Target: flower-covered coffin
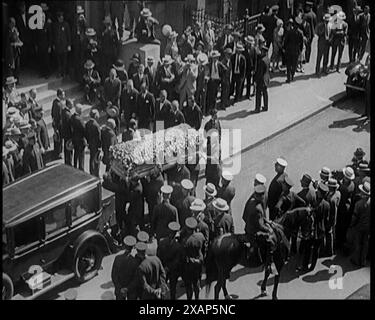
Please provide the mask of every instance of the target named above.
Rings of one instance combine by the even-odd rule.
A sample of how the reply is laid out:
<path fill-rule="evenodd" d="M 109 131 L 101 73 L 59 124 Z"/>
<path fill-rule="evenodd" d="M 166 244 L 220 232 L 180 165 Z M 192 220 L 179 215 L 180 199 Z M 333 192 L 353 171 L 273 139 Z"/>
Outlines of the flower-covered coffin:
<path fill-rule="evenodd" d="M 198 147 L 202 142 L 202 138 L 200 133 L 186 124 L 181 125 L 164 130 L 157 131 L 156 133 L 144 135 L 141 140 L 134 140 L 120 143 L 110 148 L 112 156 L 111 169 L 121 177 L 129 176 L 135 173 L 142 176 L 147 174 L 154 166 L 159 165 L 163 167 L 169 165 L 176 163 L 177 159 L 181 157 L 186 159 L 196 154 Z"/>

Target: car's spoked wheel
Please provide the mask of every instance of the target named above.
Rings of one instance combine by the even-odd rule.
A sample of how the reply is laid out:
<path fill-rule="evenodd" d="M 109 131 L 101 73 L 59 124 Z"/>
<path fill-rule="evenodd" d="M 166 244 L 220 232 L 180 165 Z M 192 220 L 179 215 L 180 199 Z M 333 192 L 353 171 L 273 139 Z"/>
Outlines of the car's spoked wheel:
<path fill-rule="evenodd" d="M 93 278 L 97 273 L 101 265 L 103 254 L 101 248 L 97 244 L 93 243 L 87 243 L 82 246 L 79 250 L 76 256 L 75 263 L 75 272 L 77 279 L 81 282 L 87 281 Z"/>
<path fill-rule="evenodd" d="M 3 273 L 2 279 L 3 283 L 2 288 L 2 300 L 9 300 L 13 297 L 14 291 L 13 283 L 9 276 Z"/>

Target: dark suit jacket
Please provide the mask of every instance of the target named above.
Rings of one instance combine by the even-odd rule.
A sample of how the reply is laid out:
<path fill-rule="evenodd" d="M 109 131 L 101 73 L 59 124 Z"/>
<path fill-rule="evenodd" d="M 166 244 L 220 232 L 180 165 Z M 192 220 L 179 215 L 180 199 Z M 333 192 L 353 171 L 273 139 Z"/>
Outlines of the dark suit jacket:
<path fill-rule="evenodd" d="M 91 78 L 94 80 L 91 80 L 87 72 L 85 72 L 85 74 L 83 76 L 84 83 L 88 85 L 100 85 L 101 79 L 99 73 L 95 70 L 93 70 L 91 76 Z"/>
<path fill-rule="evenodd" d="M 235 195 L 235 187 L 232 185 L 230 184 L 225 187 L 223 187 L 219 188 L 217 195 L 218 198 L 221 198 L 227 201 L 228 205 L 230 205 Z"/>
<path fill-rule="evenodd" d="M 251 71 L 255 71 L 256 67 L 257 57 L 256 49 L 253 47 L 245 50 L 244 54 L 246 61 L 246 74 L 249 75 L 250 75 Z"/>
<path fill-rule="evenodd" d="M 51 111 L 51 115 L 53 120 L 53 126 L 55 129 L 56 130 L 60 130 L 62 125 L 62 115 L 63 105 L 61 101 L 59 101 L 56 97 L 53 102 Z"/>
<path fill-rule="evenodd" d="M 134 89 L 128 93 L 127 89 L 123 88 L 121 95 L 120 104 L 120 111 L 122 114 L 123 112 L 126 119 L 131 118 L 129 117 L 133 114 L 131 113 L 137 113 L 137 101 L 139 94 L 138 90 Z"/>
<path fill-rule="evenodd" d="M 225 35 L 223 34 L 222 36 L 218 38 L 216 45 L 217 51 L 218 49 L 221 53 L 227 48 L 231 48 L 233 51 L 234 45 L 234 40 L 232 35 L 228 35 L 228 38 L 227 43 L 224 47 L 225 39 Z"/>
<path fill-rule="evenodd" d="M 264 86 L 268 87 L 270 82 L 270 75 L 269 71 L 270 61 L 267 55 L 263 57 L 261 56 L 257 56 L 257 64 L 256 71 L 254 77 L 254 81 L 258 84 L 256 85 Z"/>
<path fill-rule="evenodd" d="M 30 16 L 27 11 L 28 9 L 27 7 L 26 10 L 25 15 L 26 25 L 24 22 L 20 13 L 17 13 L 14 17 L 16 21 L 16 26 L 19 33 L 19 37 L 22 42 L 26 44 L 32 42 L 31 34 L 31 30 L 29 28 L 28 24 L 30 17 Z"/>
<path fill-rule="evenodd" d="M 85 136 L 85 124 L 82 118 L 82 117 L 77 114 L 73 114 L 71 118 L 72 135 L 72 139 L 74 147 L 84 148 L 87 144 L 87 142 Z"/>
<path fill-rule="evenodd" d="M 222 229 L 224 234 L 227 233 L 234 233 L 234 228 L 233 219 L 231 215 L 227 213 L 222 213 L 224 214 L 219 214 L 214 220 L 215 231 L 213 232 L 217 235 L 221 234 L 220 233 L 220 229 Z"/>
<path fill-rule="evenodd" d="M 104 83 L 104 97 L 106 102 L 111 101 L 114 106 L 119 106 L 119 101 L 121 93 L 121 82 L 118 78 L 114 79 L 111 83 L 110 78 L 107 78 Z"/>
<path fill-rule="evenodd" d="M 235 53 L 237 54 L 232 55 L 231 59 L 232 71 L 232 77 L 238 77 L 243 78 L 245 77 L 246 67 L 246 60 L 244 55 L 239 53 Z M 235 74 L 235 65 L 237 57 L 238 55 L 239 57 L 239 74 Z"/>
<path fill-rule="evenodd" d="M 102 147 L 103 153 L 103 162 L 105 165 L 109 164 L 110 155 L 109 150 L 109 148 L 117 143 L 117 138 L 115 132 L 110 128 L 106 126 L 104 126 L 101 130 Z"/>
<path fill-rule="evenodd" d="M 48 131 L 46 124 L 43 118 L 37 121 L 37 138 L 43 148 L 46 150 L 50 147 L 50 142 L 49 138 Z"/>
<path fill-rule="evenodd" d="M 52 46 L 53 42 L 53 35 L 52 24 L 46 22 L 42 29 L 41 30 L 37 30 L 37 42 L 38 48 L 41 52 L 45 52 Z"/>
<path fill-rule="evenodd" d="M 93 151 L 97 150 L 97 149 L 101 148 L 101 130 L 99 125 L 97 121 L 93 119 L 89 119 L 86 124 L 85 127 L 85 136 L 88 144 L 88 148 Z"/>
<path fill-rule="evenodd" d="M 202 122 L 203 116 L 203 114 L 199 106 L 197 105 L 196 104 L 193 108 L 193 109 L 188 107 L 184 108 L 183 111 L 186 123 L 196 130 L 199 130 Z"/>
<path fill-rule="evenodd" d="M 65 21 L 61 22 L 63 23 L 56 22 L 54 26 L 54 39 L 55 50 L 57 54 L 60 54 L 68 52 L 67 51 L 68 46 L 71 46 L 71 33 L 69 24 Z"/>
<path fill-rule="evenodd" d="M 64 107 L 63 111 L 62 109 L 61 122 L 62 122 L 61 133 L 62 138 L 66 139 L 67 140 L 72 138 L 72 134 L 71 119 L 72 115 L 70 110 L 68 108 Z"/>
<path fill-rule="evenodd" d="M 142 83 L 146 83 L 147 87 L 149 87 L 149 79 L 147 75 L 145 74 L 140 78 L 138 73 L 137 73 L 132 76 L 132 77 L 134 85 L 134 88 L 139 91 Z"/>
<path fill-rule="evenodd" d="M 180 124 L 185 123 L 185 118 L 183 114 L 179 109 L 174 115 L 174 125 L 172 126 L 176 126 Z"/>
<path fill-rule="evenodd" d="M 25 174 L 34 172 L 38 170 L 43 168 L 44 164 L 42 156 L 40 150 L 39 146 L 36 142 L 33 146 L 29 145 L 26 146 L 25 149 L 23 157 L 24 172 Z"/>
<path fill-rule="evenodd" d="M 147 121 L 154 121 L 155 119 L 155 99 L 153 95 L 149 92 L 147 92 L 145 97 L 144 98 L 142 93 L 139 94 L 137 102 L 137 115 L 140 120 L 140 122 Z"/>
<path fill-rule="evenodd" d="M 294 29 L 289 31 L 285 31 L 284 44 L 285 54 L 288 55 L 294 56 L 298 56 L 301 51 L 302 51 L 303 47 L 303 34 L 301 30 L 297 28 Z"/>
<path fill-rule="evenodd" d="M 151 68 L 147 66 L 145 69 L 144 73 L 148 78 L 148 83 L 150 92 L 154 94 L 154 95 L 158 93 L 157 90 L 158 85 L 157 80 L 157 68 L 156 66 L 152 66 L 152 68 Z"/>
<path fill-rule="evenodd" d="M 278 174 L 274 177 L 269 186 L 268 193 L 268 207 L 272 210 L 279 200 L 282 193 L 282 184 L 284 180 L 287 175 L 286 173 L 281 173 L 283 174 Z"/>
<path fill-rule="evenodd" d="M 156 102 L 156 121 L 164 121 L 164 125 L 165 129 L 172 127 L 174 124 L 174 115 L 172 111 L 172 106 L 170 101 L 169 100 L 165 100 L 164 104 L 161 110 L 160 111 L 160 107 L 161 103 L 159 98 Z"/>
<path fill-rule="evenodd" d="M 169 235 L 170 231 L 168 225 L 170 222 L 177 221 L 178 217 L 177 209 L 173 205 L 168 202 L 162 202 L 154 207 L 152 218 L 152 227 L 153 233 L 155 233 L 158 240 L 165 237 Z"/>
<path fill-rule="evenodd" d="M 305 188 L 301 190 L 298 194 L 298 196 L 302 198 L 306 203 L 308 205 L 312 205 L 310 206 L 315 207 L 316 205 L 316 193 L 314 189 L 309 187 L 310 188 Z"/>

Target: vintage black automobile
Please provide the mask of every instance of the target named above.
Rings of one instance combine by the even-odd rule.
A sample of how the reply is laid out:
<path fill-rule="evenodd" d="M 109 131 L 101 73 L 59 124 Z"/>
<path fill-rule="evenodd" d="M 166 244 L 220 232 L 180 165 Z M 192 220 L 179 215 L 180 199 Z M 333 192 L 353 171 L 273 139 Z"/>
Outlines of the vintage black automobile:
<path fill-rule="evenodd" d="M 62 164 L 56 164 L 34 173 L 5 187 L 3 191 L 3 288 L 2 299 L 33 299 L 41 295 L 50 289 L 74 277 L 81 282 L 87 281 L 95 276 L 100 268 L 104 255 L 111 252 L 112 247 L 111 239 L 106 231 L 113 217 L 114 205 L 114 194 L 102 187 L 99 179 L 84 172 Z"/>
<path fill-rule="evenodd" d="M 364 64 L 360 60 L 353 63 L 349 64 L 344 73 L 347 75 L 347 80 L 345 84 L 346 88 L 346 92 L 348 96 L 352 95 L 356 92 L 365 92 L 370 70 L 369 69 L 369 57 Z"/>

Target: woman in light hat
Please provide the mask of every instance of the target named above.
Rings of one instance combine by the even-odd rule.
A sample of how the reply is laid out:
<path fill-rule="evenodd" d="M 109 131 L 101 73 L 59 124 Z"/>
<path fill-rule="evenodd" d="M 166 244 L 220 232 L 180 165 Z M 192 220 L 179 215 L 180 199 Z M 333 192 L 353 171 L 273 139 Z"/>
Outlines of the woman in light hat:
<path fill-rule="evenodd" d="M 271 66 L 273 73 L 275 70 L 279 71 L 279 61 L 281 60 L 283 52 L 283 44 L 284 34 L 283 21 L 279 18 L 276 22 L 276 27 L 273 32 L 273 43 L 271 60 L 272 66 Z"/>

